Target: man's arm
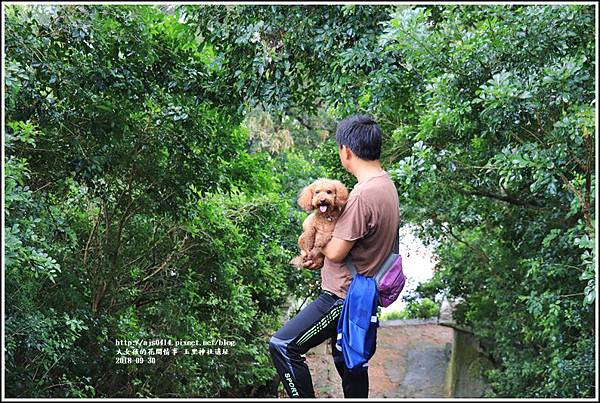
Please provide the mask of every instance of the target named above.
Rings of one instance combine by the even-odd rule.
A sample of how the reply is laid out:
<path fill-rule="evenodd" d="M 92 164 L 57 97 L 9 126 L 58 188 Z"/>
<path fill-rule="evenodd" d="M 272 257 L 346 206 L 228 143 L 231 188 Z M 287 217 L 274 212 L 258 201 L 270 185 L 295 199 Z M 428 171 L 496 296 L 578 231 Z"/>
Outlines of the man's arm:
<path fill-rule="evenodd" d="M 333 237 L 324 247 L 320 249 L 323 254 L 332 261 L 336 263 L 340 263 L 344 261 L 345 258 L 353 246 L 356 242 L 356 240 L 352 241 L 349 241 Z"/>
<path fill-rule="evenodd" d="M 320 248 L 321 253 L 327 257 L 327 258 L 336 263 L 340 263 L 344 261 L 345 258 L 349 252 L 356 242 L 356 240 L 352 241 L 349 241 L 333 237 L 323 248 Z M 311 260 L 305 262 L 304 266 L 310 269 L 315 269 L 316 267 Z"/>

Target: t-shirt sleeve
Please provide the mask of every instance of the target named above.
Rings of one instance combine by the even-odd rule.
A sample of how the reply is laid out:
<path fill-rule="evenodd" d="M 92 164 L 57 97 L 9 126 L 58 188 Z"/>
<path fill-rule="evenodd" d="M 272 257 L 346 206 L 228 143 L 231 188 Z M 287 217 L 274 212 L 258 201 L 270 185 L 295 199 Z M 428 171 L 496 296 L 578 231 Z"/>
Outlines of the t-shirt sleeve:
<path fill-rule="evenodd" d="M 349 199 L 342 214 L 340 216 L 335 226 L 332 236 L 336 238 L 349 241 L 353 241 L 365 237 L 371 229 L 369 224 L 371 220 L 371 213 L 368 207 L 362 199 L 358 196 Z"/>

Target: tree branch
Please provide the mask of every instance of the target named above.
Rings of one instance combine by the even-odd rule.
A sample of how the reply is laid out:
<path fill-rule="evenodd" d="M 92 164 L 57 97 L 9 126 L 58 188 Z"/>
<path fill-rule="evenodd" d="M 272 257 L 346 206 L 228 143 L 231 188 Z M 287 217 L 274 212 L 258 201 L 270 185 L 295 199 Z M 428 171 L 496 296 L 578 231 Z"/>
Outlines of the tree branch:
<path fill-rule="evenodd" d="M 446 228 L 449 234 L 455 239 L 459 242 L 463 244 L 473 251 L 485 264 L 489 264 L 490 263 L 490 259 L 484 251 L 478 248 L 476 248 L 471 245 L 467 242 L 458 237 L 453 231 L 450 225 L 448 225 L 444 226 L 442 223 L 442 228 Z"/>
<path fill-rule="evenodd" d="M 101 221 L 102 215 L 99 211 L 98 216 L 96 222 L 89 236 L 84 250 L 83 265 L 86 265 L 88 257 L 88 255 L 90 244 L 93 238 L 94 233 L 95 234 L 100 221 Z"/>
<path fill-rule="evenodd" d="M 467 191 L 459 189 L 457 189 L 459 193 L 461 193 L 465 195 L 486 197 L 506 202 L 507 203 L 519 206 L 524 207 L 535 209 L 541 209 L 545 207 L 545 206 L 536 201 L 527 201 L 519 199 L 509 195 L 501 195 L 493 193 L 488 191 L 482 190 L 475 190 L 475 189 Z"/>
<path fill-rule="evenodd" d="M 183 254 L 194 246 L 194 243 L 186 248 L 183 247 L 188 238 L 188 234 L 186 234 L 180 246 L 183 249 L 172 251 L 167 257 L 160 265 L 155 266 L 153 267 L 157 267 L 148 275 L 134 284 L 137 286 L 142 283 L 148 280 L 167 267 L 167 266 L 173 259 L 176 255 L 179 256 L 183 255 Z"/>
<path fill-rule="evenodd" d="M 324 130 L 331 131 L 331 129 L 326 127 L 320 126 L 312 126 L 299 116 L 292 115 L 288 115 L 291 116 L 303 126 L 307 129 L 310 130 Z"/>
<path fill-rule="evenodd" d="M 589 198 L 586 199 L 586 197 L 572 185 L 565 175 L 561 173 L 559 175 L 564 184 L 571 190 L 579 200 L 582 207 L 582 212 L 587 226 L 593 230 L 594 228 L 591 218 L 590 209 Z"/>

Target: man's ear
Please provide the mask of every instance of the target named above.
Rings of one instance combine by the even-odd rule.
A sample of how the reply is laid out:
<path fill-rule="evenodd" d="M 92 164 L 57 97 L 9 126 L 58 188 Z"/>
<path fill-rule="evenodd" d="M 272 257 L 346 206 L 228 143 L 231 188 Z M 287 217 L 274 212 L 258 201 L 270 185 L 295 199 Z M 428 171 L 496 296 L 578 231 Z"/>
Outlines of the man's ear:
<path fill-rule="evenodd" d="M 302 191 L 298 199 L 298 205 L 303 209 L 308 212 L 309 212 L 314 209 L 313 204 L 312 206 L 313 190 L 314 186 L 312 184 L 310 185 L 305 187 Z"/>
<path fill-rule="evenodd" d="M 352 158 L 353 154 L 352 150 L 346 145 L 342 145 L 341 148 L 341 153 L 345 160 L 349 160 Z"/>

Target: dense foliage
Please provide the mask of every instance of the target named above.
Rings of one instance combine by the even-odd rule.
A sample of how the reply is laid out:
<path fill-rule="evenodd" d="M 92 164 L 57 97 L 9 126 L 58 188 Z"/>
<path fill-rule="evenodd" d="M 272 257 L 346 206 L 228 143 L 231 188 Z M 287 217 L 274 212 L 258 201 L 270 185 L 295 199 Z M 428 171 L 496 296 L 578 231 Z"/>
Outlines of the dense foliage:
<path fill-rule="evenodd" d="M 394 130 L 394 144 L 400 160 L 395 171 L 406 219 L 421 226 L 422 234 L 442 242 L 437 250 L 441 283 L 451 296 L 463 299 L 457 318 L 473 327 L 499 368 L 488 373 L 495 396 L 572 397 L 593 395 L 595 374 L 594 355 L 595 250 L 594 83 L 595 56 L 593 8 L 585 6 L 544 7 L 461 7 L 415 8 L 392 15 L 382 39 L 388 48 L 401 51 L 406 70 L 401 80 L 419 76 L 413 95 L 415 114 L 406 116 Z"/>
<path fill-rule="evenodd" d="M 266 345 L 268 337 L 281 322 L 281 307 L 291 293 L 305 294 L 303 284 L 312 277 L 286 264 L 296 252 L 296 239 L 301 220 L 286 194 L 297 189 L 283 189 L 286 179 L 275 172 L 277 165 L 268 154 L 247 152 L 248 131 L 241 124 L 236 98 L 221 97 L 228 90 L 219 86 L 210 47 L 200 45 L 182 23 L 154 7 L 13 7 L 6 7 L 6 116 L 5 215 L 6 345 L 7 395 L 25 397 L 246 396 L 260 394 L 259 388 L 274 378 Z M 226 340 L 236 342 L 227 355 L 218 357 L 185 355 L 156 358 L 156 364 L 117 364 L 116 340 Z"/>
<path fill-rule="evenodd" d="M 9 396 L 253 396 L 275 374 L 266 351 L 265 336 L 279 325 L 281 307 L 288 295 L 311 296 L 318 287 L 318 272 L 295 271 L 285 263 L 295 252 L 295 241 L 303 215 L 293 207 L 299 189 L 318 176 L 336 177 L 352 188 L 354 179 L 340 167 L 332 135 L 336 120 L 357 111 L 373 114 L 384 130 L 383 162 L 398 187 L 403 221 L 419 228 L 419 236 L 433 243 L 438 262 L 434 280 L 419 287 L 411 303 L 429 309 L 439 291 L 460 302 L 455 318 L 474 329 L 496 366 L 487 373 L 492 397 L 591 397 L 595 391 L 594 334 L 596 257 L 594 77 L 596 55 L 593 5 L 278 6 L 183 6 L 174 11 L 150 6 L 72 6 L 44 8 L 13 6 L 6 8 L 6 134 L 5 189 L 7 386 Z M 155 366 L 116 365 L 114 339 L 163 338 L 237 339 L 230 357 L 162 357 Z"/>

